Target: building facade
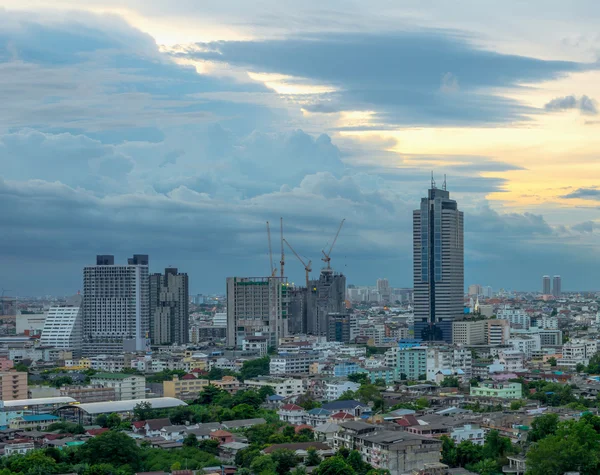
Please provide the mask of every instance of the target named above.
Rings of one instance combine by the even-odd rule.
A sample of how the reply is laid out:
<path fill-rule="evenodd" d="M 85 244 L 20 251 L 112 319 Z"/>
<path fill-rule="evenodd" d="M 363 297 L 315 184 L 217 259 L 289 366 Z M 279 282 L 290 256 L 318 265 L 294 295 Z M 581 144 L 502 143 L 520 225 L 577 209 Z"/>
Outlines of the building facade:
<path fill-rule="evenodd" d="M 9 371 L 0 373 L 0 401 L 4 401 L 26 399 L 28 398 L 28 373 L 26 372 Z"/>
<path fill-rule="evenodd" d="M 228 347 L 242 348 L 245 337 L 250 336 L 266 336 L 269 341 L 269 346 L 278 347 L 279 339 L 288 335 L 288 288 L 287 279 L 276 277 L 229 277 L 227 281 L 227 343 Z"/>
<path fill-rule="evenodd" d="M 98 373 L 90 377 L 91 385 L 99 385 L 104 387 L 113 388 L 115 392 L 115 401 L 142 399 L 146 396 L 145 385 L 145 377 L 137 375 L 118 373 Z"/>
<path fill-rule="evenodd" d="M 73 305 L 69 306 L 50 307 L 44 325 L 40 339 L 40 345 L 63 349 L 70 349 L 73 353 L 73 357 L 77 358 L 81 356 L 83 331 L 82 330 L 82 296 L 78 295 L 74 299 Z"/>
<path fill-rule="evenodd" d="M 543 295 L 551 295 L 551 281 L 550 276 L 546 275 L 545 274 L 542 278 L 542 291 Z"/>
<path fill-rule="evenodd" d="M 148 255 L 135 255 L 129 259 L 127 265 L 114 265 L 114 255 L 97 256 L 97 262 L 95 266 L 84 267 L 83 328 L 83 353 L 86 357 L 104 354 L 115 355 L 122 354 L 126 346 L 135 351 L 147 350 L 147 341 L 149 334 L 149 302 Z"/>
<path fill-rule="evenodd" d="M 344 314 L 346 310 L 345 302 L 346 288 L 346 278 L 343 274 L 336 272 L 328 268 L 322 269 L 318 280 L 311 280 L 307 294 L 306 325 L 306 332 L 313 335 L 323 336 L 327 336 L 329 327 L 328 320 L 330 314 Z"/>
<path fill-rule="evenodd" d="M 189 290 L 188 275 L 184 273 L 178 273 L 178 268 L 166 268 L 164 274 L 157 273 L 149 276 L 150 316 L 150 335 L 153 344 L 173 344 L 181 345 L 189 343 Z"/>
<path fill-rule="evenodd" d="M 328 328 L 327 341 L 334 341 L 346 343 L 350 343 L 351 340 L 355 335 L 357 327 L 356 319 L 350 314 L 331 313 L 328 316 Z"/>
<path fill-rule="evenodd" d="M 562 293 L 562 287 L 561 276 L 557 275 L 553 276 L 553 280 L 552 295 L 556 298 L 557 298 L 561 297 Z"/>
<path fill-rule="evenodd" d="M 486 333 L 487 325 L 485 320 L 457 320 L 452 323 L 453 343 L 470 345 L 485 344 L 486 340 Z"/>
<path fill-rule="evenodd" d="M 428 196 L 422 199 L 420 209 L 413 211 L 413 263 L 414 285 L 414 336 L 425 341 L 452 341 L 452 321 L 463 315 L 464 269 L 463 213 L 458 210 L 456 201 L 450 199 L 449 192 L 445 189 L 437 189 L 432 182 L 432 187 L 428 192 Z"/>

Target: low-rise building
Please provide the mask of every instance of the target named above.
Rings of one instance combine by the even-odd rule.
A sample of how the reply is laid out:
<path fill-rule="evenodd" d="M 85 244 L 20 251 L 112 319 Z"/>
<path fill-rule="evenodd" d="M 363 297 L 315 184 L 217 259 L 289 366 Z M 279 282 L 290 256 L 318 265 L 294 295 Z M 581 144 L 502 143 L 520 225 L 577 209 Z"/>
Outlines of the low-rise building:
<path fill-rule="evenodd" d="M 114 388 L 115 392 L 115 400 L 120 401 L 125 400 L 144 399 L 146 392 L 145 384 L 146 380 L 144 376 L 130 374 L 116 373 L 98 373 L 90 377 L 90 380 L 93 385 L 100 385 L 106 387 Z"/>
<path fill-rule="evenodd" d="M 314 352 L 301 352 L 297 353 L 281 353 L 276 356 L 272 356 L 270 362 L 270 375 L 286 375 L 309 374 L 310 366 L 314 362 L 318 361 L 319 357 L 318 353 Z"/>
<path fill-rule="evenodd" d="M 303 394 L 306 390 L 302 379 L 290 378 L 257 377 L 257 378 L 245 380 L 244 383 L 248 389 L 259 389 L 265 386 L 269 386 L 273 388 L 276 394 L 282 397 L 286 397 L 295 396 Z"/>
<path fill-rule="evenodd" d="M 463 441 L 469 441 L 477 445 L 483 445 L 485 441 L 485 431 L 480 427 L 476 425 L 468 424 L 463 425 L 465 426 L 454 428 L 450 434 L 450 436 L 454 442 L 458 445 Z"/>
<path fill-rule="evenodd" d="M 278 411 L 279 419 L 284 422 L 294 425 L 304 424 L 307 415 L 305 410 L 301 407 L 295 404 L 284 404 Z"/>
<path fill-rule="evenodd" d="M 102 385 L 92 385 L 88 386 L 64 386 L 59 389 L 59 395 L 62 397 L 70 397 L 81 403 L 87 403 L 109 401 L 116 400 L 116 395 L 114 387 L 106 387 Z"/>
<path fill-rule="evenodd" d="M 512 382 L 505 382 L 485 381 L 476 386 L 470 386 L 470 396 L 477 396 L 510 399 L 520 399 L 522 396 L 522 386 L 520 383 Z"/>
<path fill-rule="evenodd" d="M 28 399 L 28 372 L 8 371 L 0 373 L 0 400 L 2 401 Z"/>
<path fill-rule="evenodd" d="M 52 424 L 60 421 L 60 418 L 54 415 L 48 414 L 37 414 L 33 415 L 24 415 L 20 417 L 15 418 L 9 422 L 9 428 L 22 430 L 33 429 L 43 430 Z"/>
<path fill-rule="evenodd" d="M 349 381 L 345 381 L 341 382 L 325 383 L 325 399 L 328 401 L 334 401 L 340 398 L 343 393 L 347 391 L 356 391 L 360 388 L 360 384 Z"/>

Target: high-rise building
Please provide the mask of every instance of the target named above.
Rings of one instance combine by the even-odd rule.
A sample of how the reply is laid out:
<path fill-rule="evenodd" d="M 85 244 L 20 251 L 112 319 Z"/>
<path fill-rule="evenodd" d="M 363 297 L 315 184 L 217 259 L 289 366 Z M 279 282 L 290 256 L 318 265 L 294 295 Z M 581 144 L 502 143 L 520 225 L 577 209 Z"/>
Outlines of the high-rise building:
<path fill-rule="evenodd" d="M 149 298 L 148 255 L 134 255 L 126 265 L 114 265 L 114 256 L 97 256 L 96 266 L 88 266 L 84 268 L 83 327 L 83 356 L 94 356 L 102 354 L 122 354 L 126 346 L 136 351 L 146 350 L 149 333 Z"/>
<path fill-rule="evenodd" d="M 562 285 L 561 280 L 561 276 L 557 275 L 553 276 L 553 280 L 552 295 L 557 298 L 561 296 L 562 291 L 561 286 Z"/>
<path fill-rule="evenodd" d="M 380 297 L 380 301 L 383 303 L 389 303 L 391 296 L 391 290 L 389 284 L 388 278 L 383 278 L 381 279 L 377 279 L 376 287 Z"/>
<path fill-rule="evenodd" d="M 346 278 L 343 274 L 335 272 L 332 269 L 326 268 L 321 270 L 319 279 L 309 281 L 310 286 L 307 293 L 306 332 L 313 335 L 323 336 L 327 336 L 328 330 L 328 315 L 332 313 L 345 313 L 346 309 L 345 303 L 346 285 Z"/>
<path fill-rule="evenodd" d="M 353 315 L 347 314 L 333 313 L 328 315 L 328 328 L 327 341 L 333 341 L 345 343 L 349 344 L 357 329 L 357 324 L 356 319 Z"/>
<path fill-rule="evenodd" d="M 7 371 L 0 373 L 0 401 L 6 401 L 28 399 L 28 372 Z"/>
<path fill-rule="evenodd" d="M 551 281 L 550 276 L 546 275 L 545 274 L 542 278 L 542 291 L 543 295 L 551 295 Z"/>
<path fill-rule="evenodd" d="M 83 296 L 77 295 L 68 300 L 65 305 L 52 307 L 50 308 L 46 317 L 40 339 L 41 345 L 62 349 L 69 349 L 73 351 L 73 356 L 77 358 L 81 356 L 82 344 L 82 312 Z"/>
<path fill-rule="evenodd" d="M 452 323 L 454 319 L 463 315 L 464 269 L 463 213 L 458 210 L 456 201 L 450 199 L 449 192 L 445 189 L 438 189 L 433 182 L 432 187 L 428 192 L 428 197 L 422 198 L 420 209 L 413 211 L 414 303 L 414 337 L 428 341 L 437 340 L 452 341 Z"/>
<path fill-rule="evenodd" d="M 188 275 L 184 273 L 178 273 L 178 268 L 166 268 L 164 274 L 158 273 L 149 276 L 150 288 L 150 336 L 153 344 L 176 344 L 180 345 L 188 343 L 189 339 L 189 298 Z"/>
<path fill-rule="evenodd" d="M 482 286 L 478 284 L 473 284 L 469 286 L 468 291 L 468 295 L 474 297 L 478 297 L 476 296 L 482 295 Z"/>
<path fill-rule="evenodd" d="M 228 277 L 227 282 L 227 345 L 231 347 L 242 348 L 245 336 L 266 336 L 269 341 L 269 346 L 276 347 L 281 337 L 288 336 L 288 284 L 286 278 L 274 277 Z"/>

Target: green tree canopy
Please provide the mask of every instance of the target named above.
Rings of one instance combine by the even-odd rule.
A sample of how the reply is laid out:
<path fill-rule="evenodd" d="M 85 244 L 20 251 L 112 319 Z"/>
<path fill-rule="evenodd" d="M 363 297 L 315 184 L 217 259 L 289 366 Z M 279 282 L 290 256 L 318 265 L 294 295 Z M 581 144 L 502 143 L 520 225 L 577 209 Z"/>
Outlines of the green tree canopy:
<path fill-rule="evenodd" d="M 141 458 L 141 450 L 133 439 L 122 432 L 108 431 L 87 441 L 85 444 L 78 449 L 77 455 L 80 460 L 90 464 L 110 464 L 117 467 L 125 465 L 129 465 L 137 470 L 140 466 Z"/>

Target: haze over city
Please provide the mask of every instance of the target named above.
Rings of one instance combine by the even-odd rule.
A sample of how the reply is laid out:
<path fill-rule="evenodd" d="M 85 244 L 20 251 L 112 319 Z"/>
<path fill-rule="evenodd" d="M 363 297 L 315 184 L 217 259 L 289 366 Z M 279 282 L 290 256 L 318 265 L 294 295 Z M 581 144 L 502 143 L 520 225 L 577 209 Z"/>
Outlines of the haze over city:
<path fill-rule="evenodd" d="M 0 204 L 2 212 L 0 283 L 17 295 L 72 294 L 81 288 L 81 268 L 94 264 L 96 254 L 114 254 L 118 262 L 137 252 L 148 254 L 156 272 L 173 264 L 189 274 L 192 292 L 223 292 L 227 275 L 268 275 L 269 263 L 265 223 L 283 217 L 286 239 L 319 270 L 321 250 L 331 244 L 341 218 L 346 220 L 332 257 L 332 267 L 346 275 L 349 284 L 373 285 L 378 277 L 387 277 L 393 287 L 412 287 L 412 213 L 430 185 L 432 169 L 439 186 L 447 174 L 448 189 L 465 214 L 465 284 L 479 283 L 499 288 L 539 291 L 542 274 L 563 276 L 563 290 L 594 290 L 600 277 L 598 247 L 598 99 L 600 92 L 597 25 L 600 9 L 597 2 L 530 1 L 502 9 L 477 1 L 326 2 L 58 1 L 0 1 L 0 58 L 3 112 L 0 134 Z M 304 268 L 290 258 L 287 268 L 290 281 L 303 282 Z"/>

